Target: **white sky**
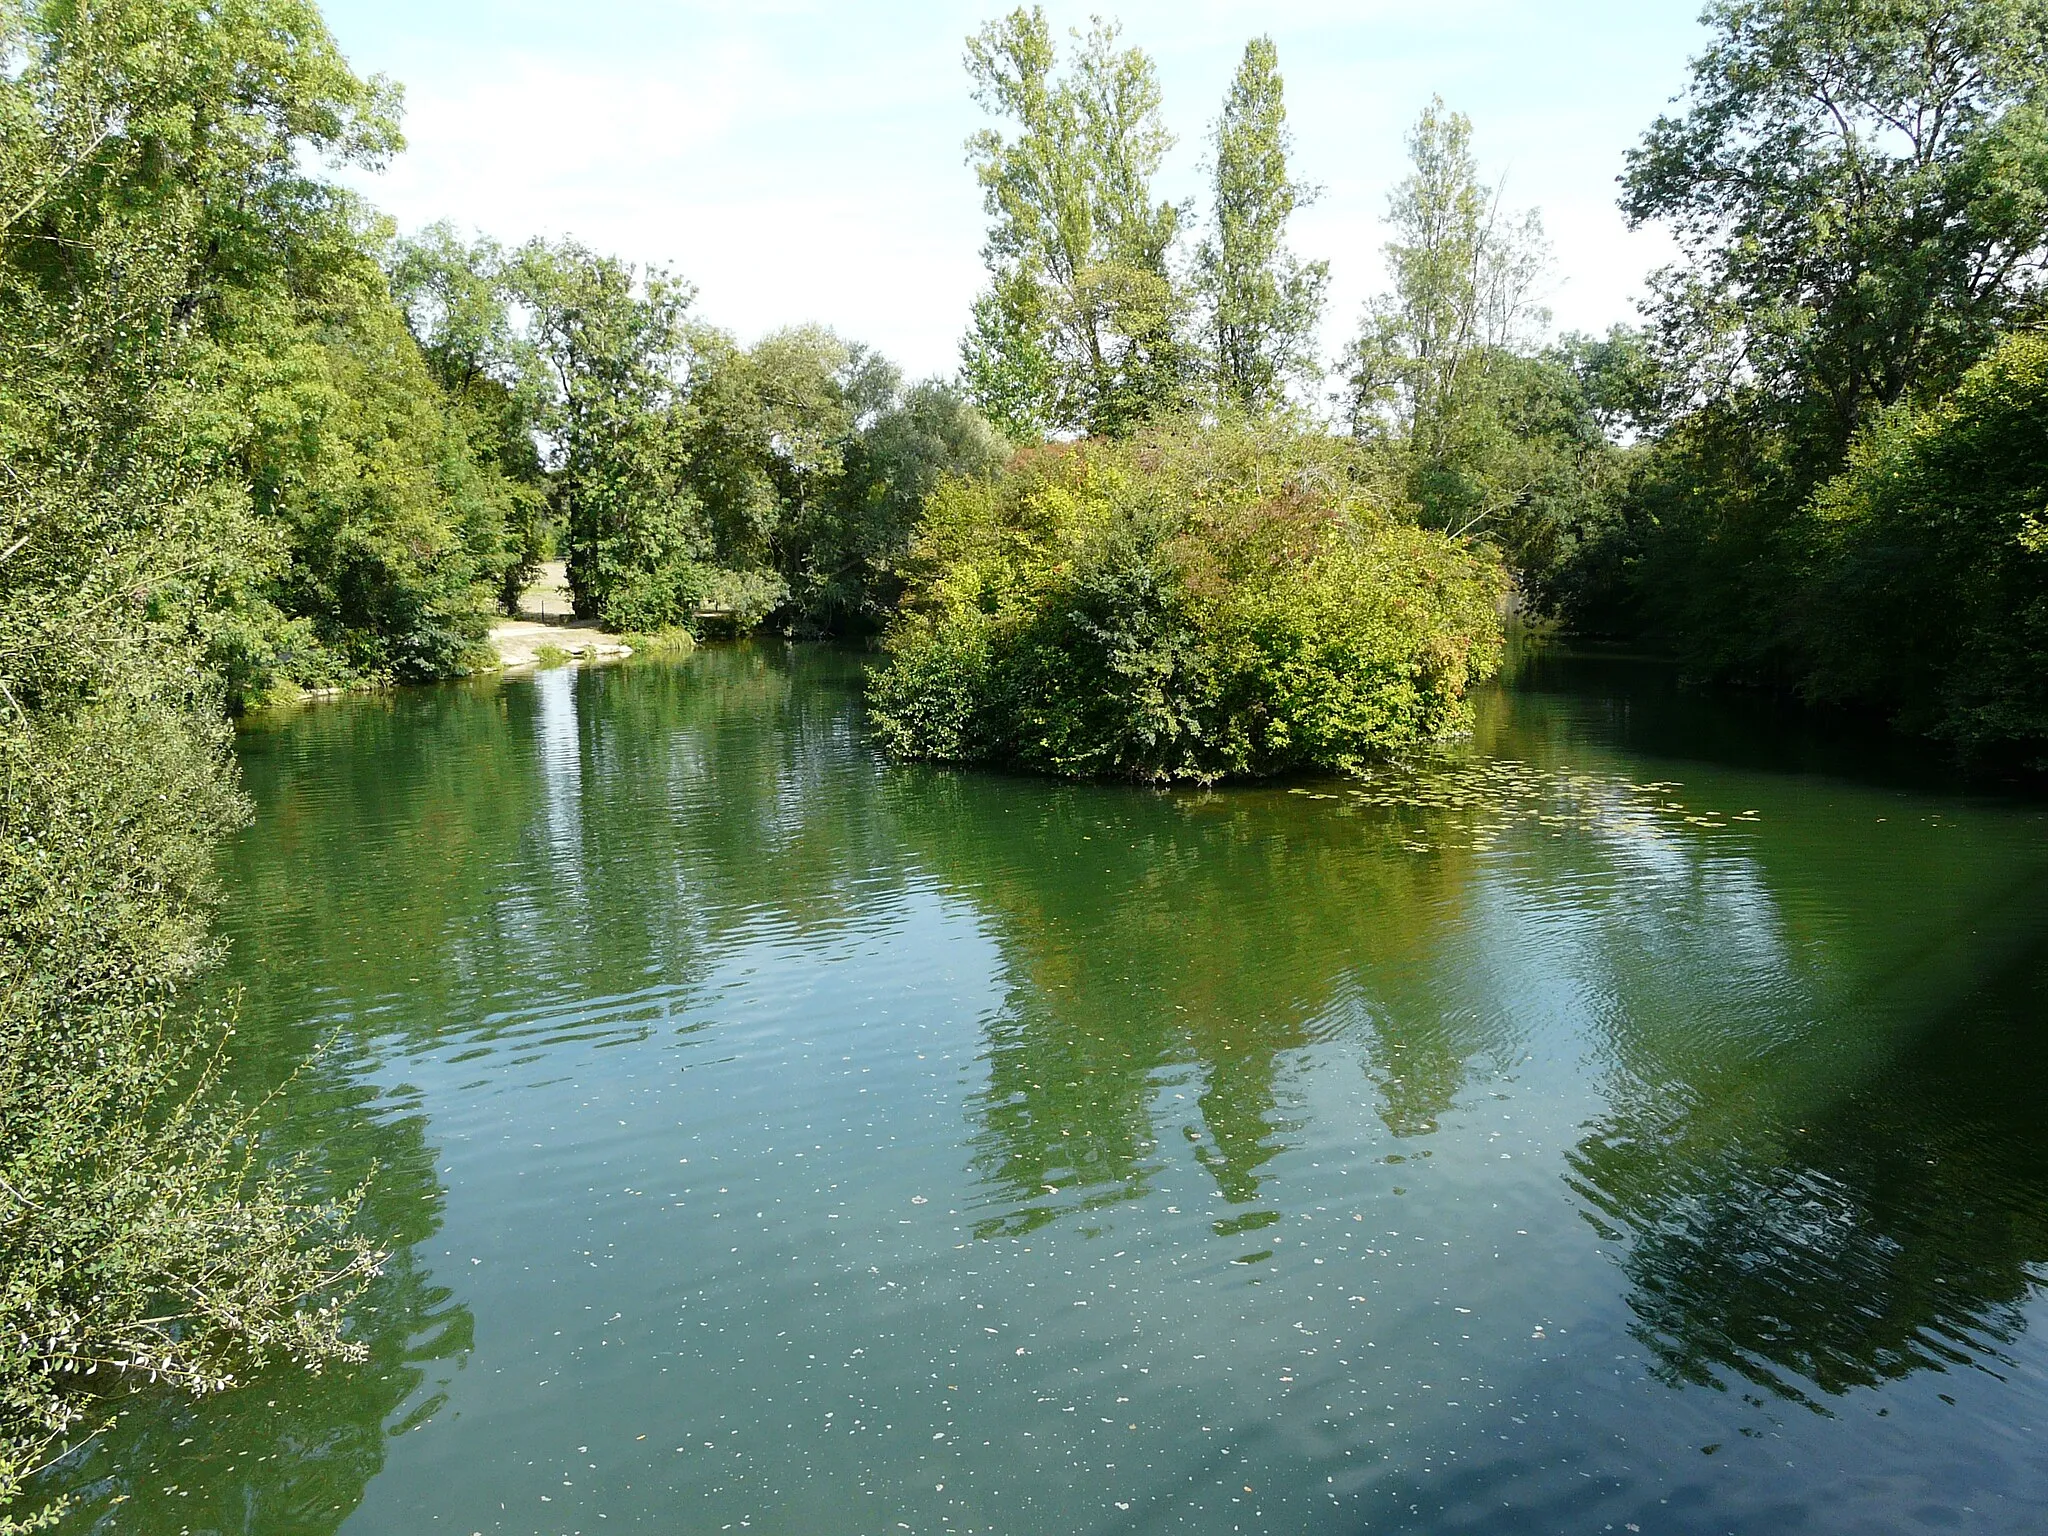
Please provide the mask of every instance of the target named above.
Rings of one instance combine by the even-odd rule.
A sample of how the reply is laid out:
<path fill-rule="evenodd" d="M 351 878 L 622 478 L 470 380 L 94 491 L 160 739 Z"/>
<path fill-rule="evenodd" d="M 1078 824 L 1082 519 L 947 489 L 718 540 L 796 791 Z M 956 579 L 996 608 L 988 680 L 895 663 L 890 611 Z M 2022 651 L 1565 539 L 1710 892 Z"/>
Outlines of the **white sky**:
<path fill-rule="evenodd" d="M 327 0 L 326 17 L 356 69 L 390 75 L 406 86 L 408 152 L 363 188 L 407 230 L 442 217 L 509 242 L 562 233 L 634 261 L 665 263 L 699 286 L 698 313 L 749 340 L 779 326 L 816 320 L 879 348 L 914 375 L 952 372 L 969 305 L 980 284 L 984 213 L 961 144 L 984 119 L 969 98 L 961 44 L 997 4 L 776 0 L 741 6 L 653 0 Z M 1131 0 L 1106 10 L 1159 62 L 1168 123 L 1180 137 L 1158 189 L 1173 199 L 1199 194 L 1203 142 L 1249 35 L 1272 34 L 1286 81 L 1299 175 L 1326 188 L 1322 201 L 1296 218 L 1295 248 L 1333 265 L 1329 351 L 1351 335 L 1364 301 L 1379 288 L 1386 192 L 1403 173 L 1403 135 L 1433 92 L 1474 119 L 1481 164 L 1507 179 L 1509 204 L 1541 208 L 1558 255 L 1551 305 L 1560 329 L 1597 330 L 1632 317 L 1644 274 L 1667 257 L 1659 233 L 1629 234 L 1613 205 L 1623 153 L 1684 83 L 1686 61 L 1703 40 L 1693 0 L 1348 0 L 1240 2 Z M 1047 4 L 1055 26 L 1084 25 L 1092 6 Z"/>

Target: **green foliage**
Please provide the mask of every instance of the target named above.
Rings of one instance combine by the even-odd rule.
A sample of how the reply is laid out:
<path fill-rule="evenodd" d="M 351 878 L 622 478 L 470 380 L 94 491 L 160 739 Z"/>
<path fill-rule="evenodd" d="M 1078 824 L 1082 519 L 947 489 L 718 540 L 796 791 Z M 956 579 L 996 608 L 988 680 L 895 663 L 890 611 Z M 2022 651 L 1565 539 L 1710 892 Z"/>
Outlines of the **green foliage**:
<path fill-rule="evenodd" d="M 1659 118 L 1629 157 L 1622 207 L 1633 223 L 1663 220 L 1678 238 L 1684 260 L 1661 276 L 1653 309 L 1666 352 L 1699 401 L 1740 400 L 1753 420 L 1790 434 L 1802 482 L 1829 475 L 1867 413 L 1917 390 L 1945 390 L 2039 296 L 2048 228 L 2048 5 L 2026 0 L 1719 0 L 1705 14 L 1715 40 L 1696 61 L 1683 114 Z"/>
<path fill-rule="evenodd" d="M 689 629 L 679 626 L 648 633 L 628 633 L 622 638 L 631 648 L 636 656 L 674 658 L 690 655 L 696 648 L 696 638 Z"/>
<path fill-rule="evenodd" d="M 1635 482 L 1639 453 L 1616 445 L 1603 401 L 1616 387 L 1608 369 L 1623 361 L 1613 351 L 1618 341 L 1592 342 L 1576 335 L 1534 356 L 1507 354 L 1490 361 L 1482 385 L 1436 463 L 1410 466 L 1409 492 L 1428 505 L 1479 509 L 1469 521 L 1503 552 L 1531 609 L 1553 615 L 1571 603 L 1586 553 L 1610 537 L 1620 521 L 1624 499 Z"/>
<path fill-rule="evenodd" d="M 1606 535 L 1587 544 L 1560 585 L 1563 604 L 1580 624 L 1649 636 L 1675 649 L 1694 670 L 1880 706 L 1902 722 L 1971 743 L 2031 737 L 2012 668 L 1955 628 L 1940 642 L 1969 652 L 1919 651 L 1869 629 L 1867 615 L 1893 613 L 1901 636 L 1944 623 L 1998 628 L 1980 605 L 1997 592 L 2013 602 L 2002 643 L 2025 647 L 2024 586 L 2003 535 L 1967 533 L 1985 504 L 1963 479 L 1947 494 L 1948 534 L 1907 533 L 1875 481 L 1913 433 L 1935 432 L 1960 464 L 1970 435 L 1958 417 L 1990 407 L 1981 383 L 1936 409 L 2002 334 L 2039 314 L 2048 259 L 2048 7 L 2031 0 L 1722 0 L 1706 13 L 1715 37 L 1697 61 L 1682 110 L 1655 123 L 1630 158 L 1622 205 L 1632 222 L 1664 221 L 1677 237 L 1682 259 L 1655 281 L 1653 350 L 1630 365 L 1635 424 L 1656 434 Z M 1914 617 L 1887 597 L 1886 561 L 1911 551 L 1929 582 L 1955 580 L 1952 559 L 1982 558 L 1981 578 L 1951 592 L 1952 612 Z M 1813 498 L 1845 468 L 1848 481 Z"/>
<path fill-rule="evenodd" d="M 778 547 L 802 542 L 802 536 L 786 523 L 806 523 L 815 504 L 828 495 L 842 469 L 843 446 L 854 426 L 848 384 L 865 354 L 819 327 L 775 332 L 752 349 L 741 349 L 725 334 L 705 329 L 693 338 L 694 358 L 685 414 L 689 480 L 704 507 L 720 563 L 732 569 L 763 569 L 772 563 Z"/>
<path fill-rule="evenodd" d="M 1388 217 L 1394 236 L 1385 249 L 1395 288 L 1375 301 L 1350 352 L 1349 411 L 1354 435 L 1385 441 L 1402 465 L 1409 493 L 1432 525 L 1462 533 L 1482 529 L 1509 510 L 1524 480 L 1516 467 L 1492 465 L 1512 430 L 1502 411 L 1523 381 L 1499 378 L 1527 351 L 1531 331 L 1548 318 L 1534 303 L 1534 292 L 1548 264 L 1548 251 L 1535 213 L 1509 218 L 1479 176 L 1469 119 L 1436 101 L 1424 111 L 1409 139 L 1412 170 L 1390 196 Z"/>
<path fill-rule="evenodd" d="M 826 631 L 873 622 L 872 582 L 907 536 L 880 523 L 899 509 L 875 475 L 888 472 L 888 451 L 867 452 L 867 434 L 901 408 L 900 375 L 877 355 L 815 326 L 774 332 L 749 349 L 711 327 L 686 325 L 687 294 L 661 273 L 638 278 L 630 267 L 572 246 L 529 246 L 515 259 L 511 281 L 531 315 L 527 345 L 544 370 L 537 421 L 555 445 L 551 485 L 567 527 L 570 582 L 581 613 L 619 631 L 651 633 L 708 619 L 748 631 L 779 612 L 803 629 Z"/>
<path fill-rule="evenodd" d="M 1811 581 L 1800 604 L 1804 687 L 1814 696 L 1882 708 L 1909 728 L 1949 738 L 1969 752 L 2048 756 L 2048 451 L 2048 338 L 2030 335 L 2010 340 L 1966 375 L 1952 398 L 1928 409 L 1898 407 L 1876 418 L 1854 446 L 1848 469 L 1821 491 L 1813 506 Z"/>
<path fill-rule="evenodd" d="M 1034 6 L 985 25 L 968 43 L 967 62 L 979 104 L 1015 125 L 1013 135 L 986 128 L 968 142 L 991 222 L 986 254 L 992 285 L 979 301 L 963 355 L 963 376 L 977 407 L 1019 442 L 1048 431 L 1116 434 L 1180 407 L 1188 397 L 1195 362 L 1181 332 L 1187 301 L 1169 270 L 1169 254 L 1185 219 L 1180 207 L 1151 200 L 1151 182 L 1173 137 L 1163 128 L 1155 67 L 1142 50 L 1118 48 L 1118 28 L 1099 19 L 1075 44 L 1063 75 L 1044 11 Z"/>
<path fill-rule="evenodd" d="M 739 634 L 751 632 L 789 600 L 789 587 L 778 574 L 769 570 L 743 570 L 715 569 L 707 572 L 697 600 L 705 613 L 719 615 Z"/>
<path fill-rule="evenodd" d="M 1015 265 L 992 272 L 989 287 L 973 301 L 969 333 L 962 344 L 961 380 L 971 400 L 1013 442 L 1037 441 L 1052 433 L 1058 424 L 1055 394 L 1061 383 L 1060 364 L 1053 347 L 1053 294 L 1027 270 Z"/>
<path fill-rule="evenodd" d="M 902 593 L 902 568 L 924 502 L 945 478 L 986 476 L 1010 456 L 1008 446 L 984 416 L 951 385 L 929 380 L 887 397 L 844 446 L 843 473 L 832 495 L 820 498 L 794 544 L 801 552 L 801 566 L 790 575 L 801 614 L 810 627 L 833 633 L 874 633 L 882 628 Z"/>
<path fill-rule="evenodd" d="M 326 662 L 285 673 L 298 683 L 360 678 L 415 682 L 450 676 L 481 655 L 494 595 L 510 557 L 503 541 L 516 504 L 511 482 L 475 448 L 459 417 L 451 413 L 395 308 L 379 294 L 366 303 L 341 307 L 324 319 L 271 309 L 239 314 L 224 343 L 198 352 L 214 366 L 210 407 L 218 416 L 228 470 L 249 487 L 255 513 L 282 539 L 283 563 L 263 589 L 263 597 L 289 618 L 304 620 Z M 221 658 L 238 692 L 254 692 L 265 679 Z"/>
<path fill-rule="evenodd" d="M 1643 638 L 1677 655 L 1695 676 L 1780 684 L 1791 679 L 1790 634 L 1802 555 L 1802 524 L 1796 514 L 1804 475 L 1782 434 L 1751 431 L 1738 411 L 1719 403 L 1688 413 L 1639 450 L 1616 515 L 1597 539 L 1588 542 L 1563 580 L 1565 618 L 1581 630 Z"/>
<path fill-rule="evenodd" d="M 498 579 L 500 606 L 512 613 L 541 562 L 553 553 L 546 477 L 533 431 L 546 398 L 537 359 L 511 317 L 512 269 L 503 249 L 486 237 L 465 244 L 447 224 L 436 224 L 394 247 L 387 268 L 394 297 L 483 474 L 495 474 L 495 492 L 504 500 L 504 563 Z"/>
<path fill-rule="evenodd" d="M 222 11 L 186 0 L 128 0 L 104 5 L 12 4 L 4 26 L 20 68 L 3 85 L 9 208 L 4 283 L 8 329 L 26 344 L 63 347 L 89 324 L 95 350 L 50 373 L 75 420 L 95 420 L 108 390 L 149 401 L 153 446 L 190 494 L 212 503 L 202 558 L 179 565 L 151 590 L 163 616 L 180 613 L 229 680 L 231 702 L 299 685 L 448 675 L 476 652 L 483 632 L 481 595 L 500 579 L 509 496 L 501 474 L 473 446 L 399 328 L 374 252 L 381 233 L 355 200 L 315 174 L 322 159 L 376 165 L 398 146 L 391 88 L 351 75 L 310 4 L 265 0 Z M 48 424 L 23 429 L 38 444 L 55 442 Z M 47 402 L 20 391 L 21 409 L 36 414 Z"/>
<path fill-rule="evenodd" d="M 1296 210 L 1312 202 L 1317 191 L 1291 179 L 1286 162 L 1292 141 L 1286 127 L 1283 85 L 1272 39 L 1260 36 L 1249 43 L 1213 135 L 1213 229 L 1197 253 L 1197 283 L 1204 302 L 1218 403 L 1255 415 L 1285 403 L 1288 384 L 1313 384 L 1320 376 L 1315 343 L 1330 275 L 1327 262 L 1303 263 L 1286 248 L 1286 225 Z"/>
<path fill-rule="evenodd" d="M 1466 720 L 1465 689 L 1498 662 L 1501 570 L 1487 555 L 1387 515 L 1358 494 L 1345 444 L 1283 429 L 1158 430 L 1124 445 L 1095 442 L 1023 452 L 994 480 L 947 479 L 932 496 L 913 549 L 904 611 L 888 633 L 888 661 L 872 682 L 871 711 L 882 745 L 899 758 L 990 763 L 1061 775 L 1204 783 L 1307 769 L 1355 771 L 1373 757 L 1459 730 Z"/>
<path fill-rule="evenodd" d="M 348 1230 L 358 1198 L 310 1203 L 296 1167 L 270 1165 L 258 1120 L 219 1091 L 217 1050 L 224 1027 L 192 1021 L 181 990 L 213 954 L 207 936 L 213 840 L 243 814 L 227 765 L 216 696 L 165 701 L 167 679 L 143 678 L 131 693 L 0 735 L 0 1511 L 22 1495 L 24 1478 L 78 1426 L 105 1412 L 108 1395 L 155 1382 L 203 1396 L 279 1358 L 313 1365 L 358 1358 L 342 1309 L 378 1261 Z"/>
<path fill-rule="evenodd" d="M 689 619 L 712 547 L 702 508 L 685 480 L 686 455 L 680 414 L 689 346 L 684 323 L 692 292 L 660 269 L 645 272 L 567 241 L 530 243 L 517 254 L 510 282 L 530 314 L 531 343 L 550 384 L 539 422 L 554 445 L 553 486 L 566 536 L 568 578 L 577 614 L 614 628 L 652 630 Z"/>
<path fill-rule="evenodd" d="M 373 1260 L 346 1232 L 352 1203 L 316 1201 L 296 1168 L 270 1166 L 260 1123 L 220 1091 L 216 1052 L 223 1026 L 193 1019 L 183 991 L 213 952 L 206 936 L 213 841 L 240 818 L 211 658 L 246 659 L 243 682 L 289 669 L 310 675 L 397 655 L 435 606 L 392 597 L 400 620 L 357 655 L 319 603 L 289 611 L 305 583 L 364 584 L 395 552 L 378 542 L 417 511 L 418 477 L 447 467 L 448 447 L 431 403 L 409 398 L 404 332 L 376 329 L 378 281 L 350 203 L 302 172 L 302 158 L 331 153 L 374 159 L 395 143 L 382 89 L 349 76 L 311 7 L 279 0 L 221 8 L 170 0 L 83 6 L 0 3 L 0 119 L 0 708 L 0 1507 L 0 1529 L 51 1514 L 18 1511 L 23 1479 L 116 1392 L 153 1381 L 203 1393 L 283 1355 L 314 1364 L 353 1356 L 340 1309 Z M 328 451 L 351 452 L 360 487 L 307 471 Z M 293 558 L 318 546 L 334 558 L 295 577 Z M 414 576 L 436 565 L 439 545 L 408 553 Z M 404 447 L 386 452 L 368 439 L 399 426 Z"/>
<path fill-rule="evenodd" d="M 395 244 L 388 265 L 390 285 L 429 366 L 443 385 L 459 399 L 479 386 L 516 380 L 530 360 L 509 310 L 514 270 L 503 249 L 488 237 L 465 243 L 448 223 L 441 222 Z"/>
<path fill-rule="evenodd" d="M 706 508 L 723 576 L 718 609 L 754 611 L 755 621 L 788 599 L 806 614 L 817 608 L 818 564 L 832 538 L 838 498 L 857 419 L 897 390 L 897 372 L 875 355 L 816 326 L 774 332 L 751 349 L 741 350 L 723 333 L 705 330 L 695 338 L 695 361 L 685 416 L 690 482 Z"/>
<path fill-rule="evenodd" d="M 1548 318 L 1534 298 L 1549 261 L 1538 215 L 1509 216 L 1479 174 L 1469 120 L 1435 102 L 1425 110 L 1410 137 L 1411 171 L 1390 197 L 1387 255 L 1395 287 L 1375 301 L 1349 354 L 1348 406 L 1354 435 L 1375 446 L 1400 496 L 1418 508 L 1422 522 L 1458 537 L 1485 537 L 1504 553 L 1532 607 L 1549 612 L 1578 598 L 1587 547 L 1610 540 L 1631 459 L 1614 441 L 1646 406 L 1638 342 L 1626 332 L 1595 343 L 1579 337 L 1540 351 L 1536 340 Z"/>
<path fill-rule="evenodd" d="M 799 633 L 862 633 L 877 630 L 901 587 L 896 573 L 923 497 L 944 473 L 983 473 L 1007 451 L 986 420 L 951 387 L 931 382 L 904 391 L 899 371 L 871 351 L 815 326 L 774 332 L 749 350 L 711 329 L 695 333 L 688 393 L 678 413 L 686 462 L 682 476 L 705 510 L 717 569 L 706 573 L 702 608 L 746 629 L 777 612 Z"/>

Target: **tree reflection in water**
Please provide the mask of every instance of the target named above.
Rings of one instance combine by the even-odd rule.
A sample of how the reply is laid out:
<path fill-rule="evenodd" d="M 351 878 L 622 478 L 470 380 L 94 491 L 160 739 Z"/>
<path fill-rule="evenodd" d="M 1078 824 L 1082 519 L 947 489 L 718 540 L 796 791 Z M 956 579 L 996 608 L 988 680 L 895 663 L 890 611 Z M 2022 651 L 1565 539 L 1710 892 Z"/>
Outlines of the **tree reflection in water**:
<path fill-rule="evenodd" d="M 1570 1182 L 1603 1232 L 1624 1241 L 1637 1334 L 1669 1381 L 1721 1386 L 1738 1379 L 1823 1411 L 1826 1398 L 1926 1369 L 2001 1370 L 2048 1258 L 2048 1122 L 2039 1111 L 2048 1090 L 2048 1039 L 2041 1034 L 2041 998 L 2048 993 L 2048 944 L 2036 936 L 2006 954 L 1989 956 L 1982 984 L 1904 1024 L 1899 1053 L 1819 1109 L 1804 1110 L 1756 1095 L 1749 1113 L 1711 1113 L 1655 1091 L 1618 1104 L 1570 1155 Z M 1871 1025 L 1883 1028 L 1881 1004 L 1873 999 Z"/>
<path fill-rule="evenodd" d="M 1359 1056 L 1392 1137 L 1427 1141 L 1459 1104 L 1479 1056 L 1513 1060 L 1513 1029 L 1452 1005 L 1455 975 L 1488 969 L 1487 945 L 1544 947 L 1555 937 L 1476 921 L 1476 910 L 1524 895 L 1572 935 L 1543 961 L 1570 973 L 1579 1011 L 1569 1027 L 1608 1061 L 1607 1106 L 1566 1159 L 1566 1181 L 1605 1240 L 1623 1244 L 1628 1304 L 1655 1371 L 1674 1385 L 1748 1384 L 1806 1404 L 1923 1369 L 1998 1369 L 2048 1258 L 2047 1040 L 2038 1030 L 2048 971 L 2040 890 L 2004 888 L 2016 865 L 1970 839 L 1893 848 L 1883 856 L 1913 898 L 1881 905 L 1837 888 L 1860 877 L 1831 852 L 1872 825 L 1862 802 L 1741 855 L 1681 828 L 1642 843 L 1595 836 L 1525 840 L 1507 861 L 1482 861 L 1445 825 L 1432 829 L 1429 854 L 1406 851 L 1386 820 L 1252 789 L 1196 796 L 1068 787 L 1028 808 L 987 778 L 926 774 L 897 789 L 898 816 L 921 858 L 984 914 L 1006 963 L 1010 995 L 985 1027 L 988 1082 L 970 1105 L 987 1202 L 977 1236 L 1012 1236 L 1148 1195 L 1176 1155 L 1201 1164 L 1227 1207 L 1217 1233 L 1244 1235 L 1281 1218 L 1259 1203 L 1268 1168 L 1303 1128 L 1286 1080 L 1329 1040 Z M 1534 761 L 1584 745 L 1496 719 L 1484 746 Z"/>
<path fill-rule="evenodd" d="M 1010 990 L 1004 1009 L 986 1024 L 987 1085 L 972 1100 L 978 1162 L 993 1211 L 978 1223 L 978 1236 L 1021 1235 L 1054 1220 L 1144 1196 L 1170 1154 L 1157 1142 L 1162 1132 L 1207 1172 L 1226 1205 L 1255 1206 L 1268 1166 L 1299 1127 L 1282 1108 L 1289 1057 L 1333 1037 L 1365 1038 L 1368 1066 L 1382 1086 L 1387 1122 L 1397 1135 L 1428 1129 L 1464 1084 L 1464 1058 L 1484 1040 L 1455 1041 L 1445 1029 L 1400 1030 L 1369 998 L 1424 971 L 1456 928 L 1471 855 L 1452 850 L 1424 859 L 1400 852 L 1395 832 L 1368 819 L 1307 815 L 1301 802 L 1275 790 L 1189 795 L 1072 786 L 1026 802 L 986 775 L 909 775 L 896 791 L 898 819 L 924 864 L 983 914 L 1002 952 Z M 1279 1218 L 1273 1211 L 1247 1211 L 1217 1221 L 1219 1235 L 1248 1232 Z M 1196 1083 L 1192 1104 L 1170 1089 Z"/>

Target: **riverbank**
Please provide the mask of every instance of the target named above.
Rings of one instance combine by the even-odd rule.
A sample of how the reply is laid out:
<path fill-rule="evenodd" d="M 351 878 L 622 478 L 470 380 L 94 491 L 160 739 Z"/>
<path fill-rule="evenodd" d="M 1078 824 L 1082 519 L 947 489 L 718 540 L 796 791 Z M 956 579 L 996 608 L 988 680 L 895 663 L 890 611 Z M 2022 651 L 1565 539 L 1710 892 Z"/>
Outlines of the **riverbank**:
<path fill-rule="evenodd" d="M 489 638 L 502 669 L 513 670 L 545 664 L 590 663 L 623 659 L 633 654 L 633 648 L 622 636 L 575 622 L 564 561 L 545 562 L 520 598 L 518 615 L 494 624 Z"/>

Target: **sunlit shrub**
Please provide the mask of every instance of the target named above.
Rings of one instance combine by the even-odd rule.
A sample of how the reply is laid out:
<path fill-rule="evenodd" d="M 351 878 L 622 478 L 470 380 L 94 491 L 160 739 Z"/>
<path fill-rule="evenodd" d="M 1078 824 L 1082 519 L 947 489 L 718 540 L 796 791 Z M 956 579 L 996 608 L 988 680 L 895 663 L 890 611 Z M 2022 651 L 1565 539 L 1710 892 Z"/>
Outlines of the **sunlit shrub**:
<path fill-rule="evenodd" d="M 47 1515 L 16 1503 L 28 1475 L 59 1445 L 103 1420 L 116 1393 L 158 1383 L 201 1395 L 222 1389 L 271 1361 L 288 1358 L 313 1365 L 361 1357 L 344 1312 L 377 1260 L 351 1228 L 359 1196 L 321 1201 L 297 1167 L 273 1165 L 254 1116 L 220 1091 L 218 1053 L 227 1025 L 195 1017 L 182 994 L 217 950 L 209 935 L 215 839 L 244 814 L 227 765 L 216 700 L 164 703 L 164 687 L 138 682 L 68 719 L 15 720 L 0 735 L 0 1533 L 35 1526 Z"/>
<path fill-rule="evenodd" d="M 869 698 L 880 743 L 898 758 L 998 764 L 1065 776 L 1202 783 L 1309 769 L 1355 771 L 1374 757 L 1462 729 L 1469 685 L 1497 665 L 1503 573 L 1494 557 L 1418 527 L 1376 506 L 1355 485 L 1344 445 L 1316 435 L 1235 426 L 1158 432 L 1124 445 L 1092 442 L 1023 452 L 996 478 L 947 481 L 929 500 L 908 567 L 909 588 Z"/>

